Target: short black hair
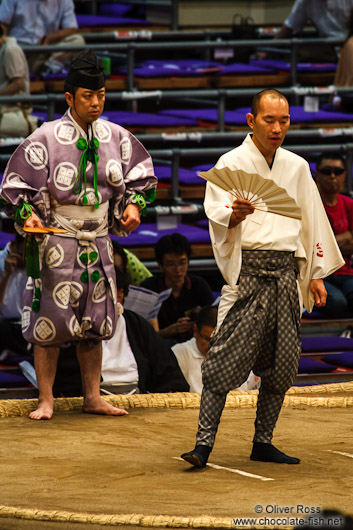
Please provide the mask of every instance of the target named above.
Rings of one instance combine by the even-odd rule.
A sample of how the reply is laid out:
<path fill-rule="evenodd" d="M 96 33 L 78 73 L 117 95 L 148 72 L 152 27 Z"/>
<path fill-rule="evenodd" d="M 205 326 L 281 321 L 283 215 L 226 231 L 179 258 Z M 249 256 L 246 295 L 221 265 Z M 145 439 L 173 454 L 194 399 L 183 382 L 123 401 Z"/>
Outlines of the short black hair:
<path fill-rule="evenodd" d="M 111 239 L 114 254 L 118 255 L 121 257 L 122 261 L 122 266 L 123 272 L 127 272 L 127 265 L 128 261 L 127 256 L 122 245 L 115 240 L 113 239 Z"/>
<path fill-rule="evenodd" d="M 64 92 L 70 92 L 74 97 L 79 87 L 77 86 L 73 86 L 65 80 L 64 85 Z"/>
<path fill-rule="evenodd" d="M 345 164 L 345 159 L 341 153 L 337 152 L 324 152 L 319 155 L 319 156 L 316 161 L 316 169 L 318 169 L 321 165 L 324 159 L 325 160 L 329 160 L 327 159 L 334 160 L 340 160 L 345 168 L 346 162 Z"/>
<path fill-rule="evenodd" d="M 164 236 L 159 239 L 155 247 L 155 256 L 158 263 L 162 264 L 164 255 L 168 253 L 175 253 L 180 255 L 186 253 L 189 260 L 191 253 L 191 246 L 187 238 L 178 233 L 172 233 L 174 234 Z"/>
<path fill-rule="evenodd" d="M 117 289 L 123 289 L 124 291 L 124 297 L 126 297 L 128 293 L 130 284 L 129 273 L 120 271 L 117 267 L 115 267 L 116 275 L 116 279 Z"/>
<path fill-rule="evenodd" d="M 284 94 L 277 90 L 278 89 L 271 88 L 267 88 L 255 94 L 252 100 L 251 109 L 251 113 L 253 114 L 254 118 L 256 117 L 259 110 L 260 104 L 260 102 L 263 96 L 269 95 L 275 97 L 279 99 L 284 99 L 288 104 L 288 101 Z"/>
<path fill-rule="evenodd" d="M 214 328 L 216 326 L 217 322 L 217 318 L 218 310 L 217 306 L 205 306 L 201 308 L 197 314 L 196 319 L 196 324 L 199 331 L 201 331 L 202 326 L 209 326 Z"/>

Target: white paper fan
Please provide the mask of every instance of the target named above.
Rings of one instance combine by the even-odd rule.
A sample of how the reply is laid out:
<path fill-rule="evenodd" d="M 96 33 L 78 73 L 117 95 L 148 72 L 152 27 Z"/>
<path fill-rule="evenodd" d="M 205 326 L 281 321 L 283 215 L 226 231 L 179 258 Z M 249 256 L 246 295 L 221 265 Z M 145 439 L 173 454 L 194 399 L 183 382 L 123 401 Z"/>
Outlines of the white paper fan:
<path fill-rule="evenodd" d="M 232 193 L 235 197 L 240 198 L 248 199 L 253 205 L 257 209 L 296 219 L 301 220 L 301 210 L 293 198 L 289 196 L 286 190 L 280 187 L 271 179 L 266 179 L 257 174 L 249 174 L 242 170 L 232 170 L 227 167 L 220 169 L 214 167 L 206 172 L 199 173 L 199 176 L 223 189 Z"/>

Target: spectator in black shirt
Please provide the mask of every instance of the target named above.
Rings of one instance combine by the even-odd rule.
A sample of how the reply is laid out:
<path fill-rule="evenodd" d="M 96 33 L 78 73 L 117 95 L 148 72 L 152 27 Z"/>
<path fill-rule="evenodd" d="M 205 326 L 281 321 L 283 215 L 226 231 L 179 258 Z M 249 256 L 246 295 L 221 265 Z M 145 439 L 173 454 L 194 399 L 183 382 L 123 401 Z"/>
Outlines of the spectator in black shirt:
<path fill-rule="evenodd" d="M 171 295 L 163 303 L 158 315 L 159 333 L 162 338 L 169 339 L 174 343 L 187 340 L 193 336 L 193 325 L 197 311 L 200 307 L 212 304 L 213 296 L 210 286 L 202 277 L 188 273 L 188 268 L 191 251 L 190 243 L 184 236 L 176 233 L 161 237 L 155 247 L 155 256 L 161 272 L 143 281 L 141 286 L 158 293 L 169 288 L 173 289 Z"/>

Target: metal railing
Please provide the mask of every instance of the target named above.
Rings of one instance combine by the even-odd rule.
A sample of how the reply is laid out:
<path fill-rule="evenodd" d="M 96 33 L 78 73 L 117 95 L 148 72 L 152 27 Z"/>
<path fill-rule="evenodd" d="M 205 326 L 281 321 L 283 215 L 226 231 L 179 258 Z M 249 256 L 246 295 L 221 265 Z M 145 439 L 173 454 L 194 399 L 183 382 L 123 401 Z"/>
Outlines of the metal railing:
<path fill-rule="evenodd" d="M 252 96 L 259 92 L 259 88 L 224 88 L 220 89 L 157 90 L 151 91 L 133 91 L 111 92 L 107 92 L 107 101 L 134 101 L 150 99 L 161 100 L 177 100 L 191 98 L 213 98 L 218 111 L 217 128 L 218 132 L 224 132 L 225 128 L 225 122 L 226 102 L 227 98 L 234 98 L 239 97 Z M 0 104 L 16 102 L 34 104 L 44 104 L 46 107 L 48 121 L 54 120 L 55 109 L 56 103 L 65 101 L 63 94 L 47 93 L 22 96 L 0 96 Z M 320 96 L 338 93 L 352 92 L 352 87 L 336 87 L 332 86 L 324 87 L 299 87 L 294 86 L 281 88 L 281 92 L 288 97 L 293 96 L 296 103 L 300 97 L 307 95 L 315 95 Z"/>
<path fill-rule="evenodd" d="M 125 53 L 127 57 L 127 91 L 134 90 L 134 70 L 136 62 L 136 55 L 140 52 L 168 51 L 199 50 L 214 50 L 218 48 L 256 48 L 269 46 L 273 46 L 275 40 L 271 39 L 232 40 L 219 39 L 215 40 L 189 41 L 175 42 L 130 42 L 93 44 L 89 45 L 98 52 L 118 52 Z M 342 39 L 312 38 L 294 38 L 290 39 L 279 39 L 275 41 L 276 48 L 283 49 L 287 47 L 290 51 L 284 52 L 290 55 L 290 81 L 293 86 L 298 84 L 298 74 L 297 69 L 298 55 L 298 51 L 301 45 L 310 46 L 318 45 L 324 43 L 333 45 L 342 43 Z M 23 46 L 24 52 L 53 53 L 58 51 L 58 47 L 53 45 L 45 46 Z M 87 46 L 60 46 L 60 51 L 74 52 L 83 50 Z"/>

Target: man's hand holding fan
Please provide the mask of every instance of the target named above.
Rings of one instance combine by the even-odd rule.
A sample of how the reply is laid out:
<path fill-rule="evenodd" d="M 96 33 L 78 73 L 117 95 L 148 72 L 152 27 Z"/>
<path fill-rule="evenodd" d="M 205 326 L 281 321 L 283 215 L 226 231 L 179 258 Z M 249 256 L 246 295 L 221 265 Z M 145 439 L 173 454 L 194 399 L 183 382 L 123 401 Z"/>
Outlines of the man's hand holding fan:
<path fill-rule="evenodd" d="M 263 211 L 285 216 L 300 220 L 301 218 L 301 210 L 298 206 L 293 198 L 289 196 L 286 190 L 280 187 L 271 179 L 266 179 L 257 174 L 249 174 L 242 170 L 232 170 L 227 167 L 220 169 L 214 167 L 206 172 L 201 172 L 199 176 L 225 190 L 231 193 L 237 199 L 233 204 L 233 222 L 232 227 L 244 220 L 247 215 L 252 213 L 256 209 Z"/>

